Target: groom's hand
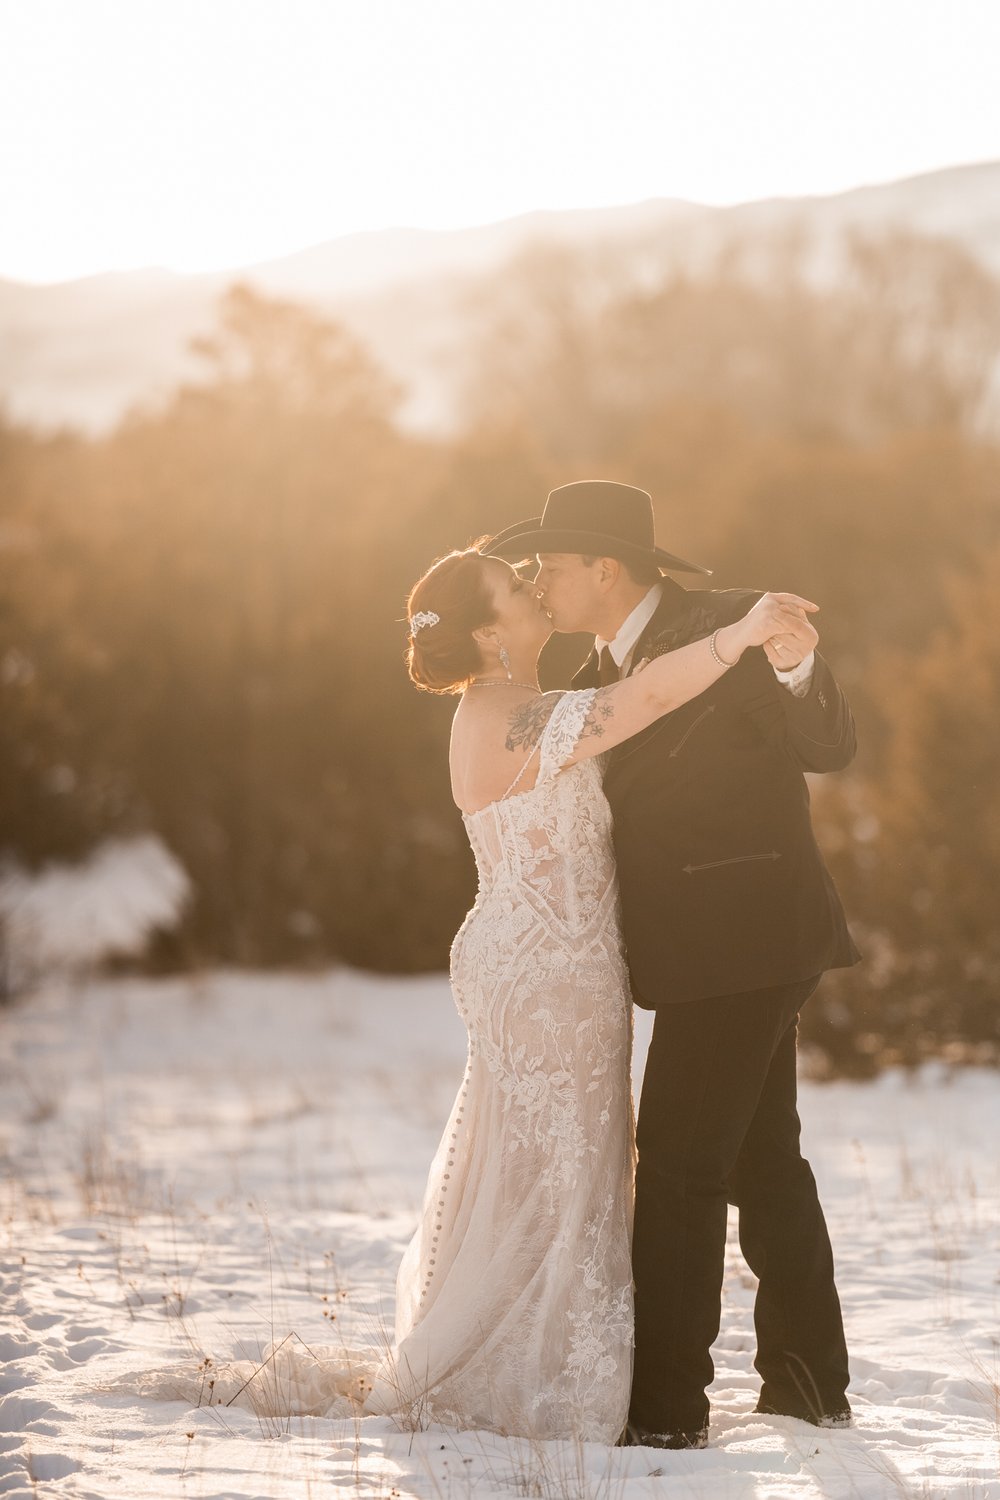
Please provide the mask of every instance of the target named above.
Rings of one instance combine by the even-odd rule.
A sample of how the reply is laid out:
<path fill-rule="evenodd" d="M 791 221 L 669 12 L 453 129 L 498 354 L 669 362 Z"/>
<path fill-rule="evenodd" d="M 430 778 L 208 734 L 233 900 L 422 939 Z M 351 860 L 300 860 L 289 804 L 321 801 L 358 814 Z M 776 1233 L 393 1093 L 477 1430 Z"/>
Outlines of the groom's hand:
<path fill-rule="evenodd" d="M 819 636 L 809 617 L 802 612 L 787 628 L 764 643 L 763 648 L 769 662 L 778 671 L 787 672 L 793 670 L 817 647 Z"/>

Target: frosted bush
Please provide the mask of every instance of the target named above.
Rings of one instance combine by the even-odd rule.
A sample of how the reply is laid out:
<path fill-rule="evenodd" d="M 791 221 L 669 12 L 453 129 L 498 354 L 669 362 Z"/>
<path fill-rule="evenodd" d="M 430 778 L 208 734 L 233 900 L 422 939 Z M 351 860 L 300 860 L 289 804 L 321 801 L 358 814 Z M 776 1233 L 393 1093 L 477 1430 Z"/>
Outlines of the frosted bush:
<path fill-rule="evenodd" d="M 134 838 L 109 840 L 96 847 L 85 861 L 76 865 L 51 863 L 32 875 L 11 864 L 0 873 L 0 951 L 5 971 L 3 979 L 8 992 L 16 992 L 49 976 L 79 973 L 112 956 L 139 956 L 154 931 L 175 926 L 191 893 L 191 883 L 181 864 L 157 837 L 149 835 Z"/>

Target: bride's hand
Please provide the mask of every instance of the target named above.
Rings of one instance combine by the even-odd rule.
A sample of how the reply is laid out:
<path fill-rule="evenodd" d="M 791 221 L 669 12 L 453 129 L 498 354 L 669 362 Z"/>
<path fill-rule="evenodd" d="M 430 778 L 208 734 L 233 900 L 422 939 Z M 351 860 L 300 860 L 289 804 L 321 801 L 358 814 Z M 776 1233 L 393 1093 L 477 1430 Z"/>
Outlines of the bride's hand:
<path fill-rule="evenodd" d="M 722 656 L 735 660 L 749 646 L 763 646 L 774 637 L 783 637 L 789 640 L 804 640 L 809 631 L 815 634 L 806 616 L 818 610 L 818 605 L 796 594 L 768 592 L 764 595 L 743 618 L 719 632 L 718 645 Z M 801 654 L 807 656 L 809 647 Z"/>

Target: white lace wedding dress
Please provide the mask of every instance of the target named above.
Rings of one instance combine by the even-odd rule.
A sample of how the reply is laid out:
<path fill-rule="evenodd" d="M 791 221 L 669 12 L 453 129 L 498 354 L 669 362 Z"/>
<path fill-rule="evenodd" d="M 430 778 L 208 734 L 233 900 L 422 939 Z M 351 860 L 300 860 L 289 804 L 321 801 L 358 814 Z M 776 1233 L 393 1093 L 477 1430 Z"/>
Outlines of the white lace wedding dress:
<path fill-rule="evenodd" d="M 406 1426 L 441 1424 L 545 1439 L 571 1437 L 614 1444 L 625 1423 L 630 1391 L 633 1323 L 630 1251 L 634 1160 L 631 1090 L 631 1002 L 620 941 L 610 815 L 596 758 L 566 768 L 593 697 L 593 690 L 561 694 L 540 741 L 536 784 L 464 817 L 478 866 L 479 894 L 452 946 L 454 999 L 470 1034 L 467 1068 L 431 1170 L 421 1219 L 398 1272 L 395 1341 L 391 1355 L 376 1362 L 369 1351 L 316 1350 L 314 1356 L 290 1341 L 274 1351 L 264 1380 L 246 1383 L 250 1367 L 237 1364 L 215 1370 L 214 1401 L 233 1391 L 257 1409 L 319 1414 L 394 1414 Z"/>
<path fill-rule="evenodd" d="M 631 1002 L 620 942 L 610 816 L 595 758 L 564 769 L 593 698 L 592 690 L 562 694 L 540 741 L 536 785 L 464 817 L 479 872 L 479 894 L 452 946 L 452 979 L 456 1004 L 470 1034 L 467 1070 L 430 1173 L 422 1219 L 398 1271 L 394 1369 L 377 1380 L 368 1407 L 397 1410 L 410 1403 L 432 1421 L 546 1438 L 572 1435 L 613 1444 L 624 1425 L 629 1397 L 633 1322 L 630 1247 L 634 1157 L 630 1083 Z"/>

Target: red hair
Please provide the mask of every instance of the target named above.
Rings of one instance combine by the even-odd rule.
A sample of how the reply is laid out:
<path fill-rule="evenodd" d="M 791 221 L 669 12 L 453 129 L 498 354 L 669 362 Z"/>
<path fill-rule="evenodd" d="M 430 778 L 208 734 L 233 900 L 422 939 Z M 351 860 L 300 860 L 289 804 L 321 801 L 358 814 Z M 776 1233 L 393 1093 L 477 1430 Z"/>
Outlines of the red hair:
<path fill-rule="evenodd" d="M 407 603 L 408 621 L 421 612 L 438 615 L 437 623 L 421 625 L 416 631 L 411 630 L 407 654 L 408 674 L 417 686 L 427 691 L 443 694 L 456 694 L 464 691 L 472 677 L 482 670 L 482 659 L 473 631 L 494 621 L 496 617 L 490 586 L 486 559 L 476 544 L 464 550 L 454 551 L 436 560 L 412 588 Z"/>

